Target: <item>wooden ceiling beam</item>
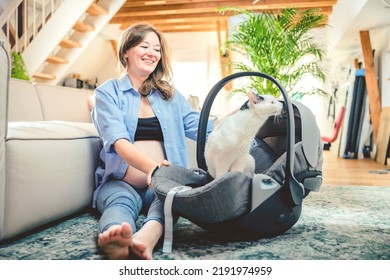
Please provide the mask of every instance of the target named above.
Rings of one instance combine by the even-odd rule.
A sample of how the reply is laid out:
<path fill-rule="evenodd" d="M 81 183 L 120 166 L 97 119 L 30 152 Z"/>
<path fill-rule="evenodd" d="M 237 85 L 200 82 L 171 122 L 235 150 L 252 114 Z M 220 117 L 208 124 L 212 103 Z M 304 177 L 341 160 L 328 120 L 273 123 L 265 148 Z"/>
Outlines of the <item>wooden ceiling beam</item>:
<path fill-rule="evenodd" d="M 195 25 L 200 26 L 217 25 L 215 24 L 219 21 L 217 20 L 211 20 L 209 21 L 195 21 L 177 22 L 161 22 L 157 23 L 161 26 L 176 25 L 192 25 L 197 24 Z M 223 22 L 225 22 L 224 19 Z"/>
<path fill-rule="evenodd" d="M 218 21 L 219 20 L 226 20 L 229 18 L 225 16 L 221 16 L 219 17 L 198 17 L 183 19 L 177 18 L 179 19 L 168 19 L 140 20 L 135 20 L 133 19 L 121 22 L 119 23 L 122 24 L 126 24 L 130 23 L 131 24 L 139 22 L 145 22 L 156 25 L 165 24 L 170 24 L 175 25 L 173 24 L 190 23 L 195 23 L 199 24 L 206 23 L 213 23 Z"/>
<path fill-rule="evenodd" d="M 250 2 L 237 1 L 213 2 L 209 1 L 205 2 L 197 3 L 171 4 L 161 5 L 158 6 L 158 10 L 156 10 L 156 6 L 151 6 L 143 5 L 136 8 L 136 10 L 134 6 L 130 7 L 126 6 L 126 4 L 119 10 L 116 16 L 123 16 L 129 13 L 133 14 L 136 12 L 140 15 L 145 15 L 151 12 L 155 14 L 163 14 L 180 12 L 183 13 L 190 13 L 195 11 L 199 12 L 203 12 L 214 11 L 218 8 L 225 6 L 239 7 L 250 10 L 254 9 L 258 10 L 259 9 L 265 10 L 274 9 L 280 9 L 288 7 L 303 8 L 312 8 L 321 6 L 323 7 L 327 6 L 331 6 L 337 1 L 315 1 L 317 0 L 310 1 L 298 0 L 293 2 L 291 1 L 281 0 L 269 1 L 265 0 L 259 2 L 255 5 L 250 4 Z"/>
<path fill-rule="evenodd" d="M 166 33 L 187 32 L 208 32 L 215 31 L 216 29 L 215 25 L 214 27 L 189 27 L 183 28 L 179 27 L 171 28 L 160 28 L 161 32 Z"/>
<path fill-rule="evenodd" d="M 123 5 L 122 7 L 130 7 L 151 6 L 156 6 L 167 5 L 180 4 L 187 3 L 189 4 L 194 3 L 215 2 L 223 3 L 226 2 L 230 2 L 233 0 L 182 0 L 134 0 L 130 1 L 126 1 Z M 242 1 L 242 0 L 239 2 L 245 2 L 250 3 L 254 1 L 252 0 L 246 0 Z"/>
<path fill-rule="evenodd" d="M 210 28 L 210 30 L 216 30 L 217 25 L 219 21 L 209 21 L 207 22 L 182 22 L 178 23 L 166 22 L 155 23 L 149 22 L 157 27 L 161 30 L 165 30 L 170 29 L 174 30 L 186 28 Z M 121 29 L 125 29 L 132 24 L 134 24 L 138 22 L 136 21 L 134 22 L 129 22 L 121 26 Z M 221 26 L 222 26 L 225 31 L 228 25 L 222 23 Z M 225 22 L 227 21 L 222 21 Z"/>
<path fill-rule="evenodd" d="M 139 22 L 147 22 L 153 24 L 163 32 L 185 32 L 208 31 L 216 31 L 218 28 L 217 21 L 221 21 L 228 22 L 229 17 L 236 13 L 228 12 L 224 14 L 217 12 L 217 8 L 225 6 L 241 8 L 258 13 L 266 12 L 279 13 L 281 9 L 288 7 L 293 7 L 302 10 L 306 10 L 312 8 L 319 8 L 321 13 L 325 15 L 324 24 L 328 22 L 328 16 L 332 13 L 334 4 L 336 4 L 337 0 L 261 0 L 252 6 L 253 0 L 169 0 L 127 0 L 120 10 L 110 21 L 111 24 L 120 24 L 123 30 L 132 24 Z M 228 28 L 227 24 L 219 25 L 219 30 Z"/>
<path fill-rule="evenodd" d="M 182 14 L 180 13 L 165 15 L 164 14 L 158 15 L 155 12 L 141 15 L 137 12 L 130 12 L 126 14 L 116 15 L 109 23 L 118 23 L 122 24 L 128 21 L 142 21 L 165 20 L 173 20 L 177 19 L 188 20 L 195 18 L 209 18 L 216 17 L 216 19 L 226 18 L 231 16 L 231 14 L 226 14 L 224 15 L 215 11 L 209 12 L 201 12 L 197 11 L 195 12 Z M 328 15 L 330 15 L 332 11 L 332 7 L 318 7 L 321 9 L 321 13 Z M 277 9 L 273 10 L 267 10 L 274 13 L 278 13 L 282 9 Z M 264 11 L 261 9 L 257 9 L 253 12 L 259 12 Z M 305 10 L 302 7 L 301 10 Z"/>
<path fill-rule="evenodd" d="M 332 5 L 336 4 L 337 0 L 262 0 L 257 3 L 253 5 L 253 0 L 204 0 L 142 0 L 134 0 L 130 1 L 126 1 L 122 7 L 124 8 L 129 7 L 134 7 L 157 6 L 175 5 L 182 4 L 189 4 L 193 5 L 195 4 L 216 2 L 220 6 L 237 6 L 241 5 L 262 6 L 273 6 L 278 5 L 283 8 L 288 6 L 301 7 L 301 6 L 308 7 L 323 6 Z"/>
<path fill-rule="evenodd" d="M 119 24 L 125 23 L 129 21 L 134 22 L 138 21 L 159 22 L 180 22 L 193 21 L 197 21 L 216 20 L 224 18 L 225 19 L 231 17 L 228 15 L 224 15 L 217 13 L 199 13 L 201 14 L 196 13 L 196 14 L 189 15 L 191 14 L 180 14 L 160 16 L 134 16 L 126 18 L 116 18 L 110 21 L 110 23 L 121 23 Z"/>
<path fill-rule="evenodd" d="M 164 32 L 174 32 L 185 27 L 182 26 L 186 26 L 186 31 L 188 28 L 188 32 L 196 31 L 200 31 L 198 27 L 202 27 L 203 32 L 204 31 L 216 31 L 217 29 L 217 21 L 210 21 L 208 25 L 203 24 L 199 24 L 199 22 L 189 22 L 188 24 L 182 23 L 175 23 L 169 22 L 163 23 L 159 22 L 149 22 L 148 20 L 148 23 L 155 25 L 158 29 Z M 138 21 L 131 21 L 121 24 L 120 29 L 123 30 L 127 28 L 131 25 L 140 22 Z M 224 30 L 228 30 L 228 25 L 221 27 Z M 205 29 L 206 26 L 209 26 L 210 28 L 206 30 Z M 327 17 L 324 21 L 325 24 L 327 20 Z"/>

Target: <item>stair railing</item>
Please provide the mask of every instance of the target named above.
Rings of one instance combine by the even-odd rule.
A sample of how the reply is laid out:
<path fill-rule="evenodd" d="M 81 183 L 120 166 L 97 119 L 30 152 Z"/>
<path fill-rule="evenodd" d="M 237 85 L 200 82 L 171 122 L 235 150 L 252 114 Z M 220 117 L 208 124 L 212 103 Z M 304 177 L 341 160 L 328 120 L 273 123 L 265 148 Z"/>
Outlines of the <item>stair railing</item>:
<path fill-rule="evenodd" d="M 5 8 L 3 12 L 0 16 L 0 26 L 2 35 L 9 44 L 11 51 L 21 52 L 22 53 L 33 40 L 39 32 L 65 0 L 18 0 L 16 1 L 9 1 L 9 4 Z"/>

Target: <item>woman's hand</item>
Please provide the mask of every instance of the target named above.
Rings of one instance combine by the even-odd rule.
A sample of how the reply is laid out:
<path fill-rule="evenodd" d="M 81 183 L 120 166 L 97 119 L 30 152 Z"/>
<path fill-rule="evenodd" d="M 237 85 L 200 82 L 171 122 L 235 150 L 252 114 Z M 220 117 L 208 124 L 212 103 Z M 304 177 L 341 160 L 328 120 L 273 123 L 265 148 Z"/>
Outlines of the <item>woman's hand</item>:
<path fill-rule="evenodd" d="M 150 187 L 152 176 L 155 171 L 156 170 L 162 166 L 169 166 L 170 164 L 170 162 L 166 160 L 163 160 L 161 163 L 147 173 L 147 183 Z"/>

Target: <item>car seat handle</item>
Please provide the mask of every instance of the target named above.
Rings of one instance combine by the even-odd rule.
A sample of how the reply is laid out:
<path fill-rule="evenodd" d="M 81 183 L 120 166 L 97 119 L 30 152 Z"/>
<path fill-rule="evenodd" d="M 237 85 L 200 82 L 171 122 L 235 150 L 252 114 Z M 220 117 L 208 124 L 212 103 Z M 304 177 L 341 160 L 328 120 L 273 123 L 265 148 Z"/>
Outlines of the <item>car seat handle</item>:
<path fill-rule="evenodd" d="M 273 77 L 261 72 L 250 71 L 248 72 L 240 72 L 229 75 L 222 79 L 213 86 L 206 97 L 200 115 L 197 142 L 197 162 L 200 169 L 207 171 L 207 167 L 204 155 L 206 141 L 207 127 L 209 117 L 212 105 L 215 98 L 222 88 L 229 82 L 237 78 L 248 76 L 257 76 L 268 80 L 275 84 L 281 92 L 285 103 L 285 108 L 287 115 L 287 147 L 285 181 L 285 186 L 288 192 L 288 202 L 294 205 L 301 205 L 305 192 L 304 187 L 294 178 L 293 171 L 294 163 L 295 127 L 293 109 L 291 102 L 283 86 Z"/>

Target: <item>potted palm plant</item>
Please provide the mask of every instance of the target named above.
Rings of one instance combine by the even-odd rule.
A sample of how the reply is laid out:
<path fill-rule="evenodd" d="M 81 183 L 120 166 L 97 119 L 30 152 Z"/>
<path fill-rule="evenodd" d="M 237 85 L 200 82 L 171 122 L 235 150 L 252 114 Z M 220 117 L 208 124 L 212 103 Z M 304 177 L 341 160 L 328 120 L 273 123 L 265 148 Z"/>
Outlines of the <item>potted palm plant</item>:
<path fill-rule="evenodd" d="M 325 82 L 326 74 L 326 68 L 323 63 L 327 53 L 325 44 L 314 39 L 310 32 L 315 28 L 324 26 L 324 16 L 314 9 L 303 11 L 287 7 L 276 14 L 270 12 L 258 14 L 239 8 L 231 7 L 221 7 L 218 12 L 224 13 L 231 12 L 241 15 L 245 19 L 237 25 L 223 46 L 225 55 L 235 54 L 230 62 L 233 69 L 239 71 L 259 71 L 274 77 L 285 87 L 287 92 L 293 97 L 309 94 L 327 93 L 318 87 L 297 90 L 297 86 L 305 77 L 310 76 Z M 271 94 L 278 97 L 281 93 L 273 83 L 252 76 L 250 86 L 255 88 L 261 93 Z M 234 91 L 248 91 L 244 86 Z"/>

